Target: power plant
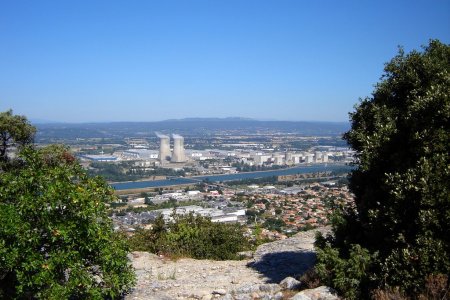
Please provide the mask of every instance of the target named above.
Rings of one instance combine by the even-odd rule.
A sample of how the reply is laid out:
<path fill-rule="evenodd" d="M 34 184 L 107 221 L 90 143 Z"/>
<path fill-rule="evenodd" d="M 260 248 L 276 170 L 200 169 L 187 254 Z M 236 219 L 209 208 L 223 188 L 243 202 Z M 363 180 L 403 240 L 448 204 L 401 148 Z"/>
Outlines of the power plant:
<path fill-rule="evenodd" d="M 181 136 L 176 134 L 172 134 L 173 139 L 174 141 L 174 145 L 171 162 L 177 162 L 175 163 L 185 162 L 184 143 L 184 138 Z"/>
<path fill-rule="evenodd" d="M 157 135 L 160 140 L 159 159 L 161 163 L 163 163 L 167 162 L 170 158 L 171 154 L 170 147 L 170 137 L 166 135 L 161 134 L 157 132 L 155 134 Z"/>
<path fill-rule="evenodd" d="M 158 132 L 154 132 L 160 140 L 159 159 L 162 164 L 169 162 L 168 161 L 176 163 L 186 162 L 185 155 L 184 142 L 184 138 L 177 134 L 172 134 L 174 142 L 173 152 L 171 156 L 170 145 L 170 137 L 166 135 L 162 134 Z"/>

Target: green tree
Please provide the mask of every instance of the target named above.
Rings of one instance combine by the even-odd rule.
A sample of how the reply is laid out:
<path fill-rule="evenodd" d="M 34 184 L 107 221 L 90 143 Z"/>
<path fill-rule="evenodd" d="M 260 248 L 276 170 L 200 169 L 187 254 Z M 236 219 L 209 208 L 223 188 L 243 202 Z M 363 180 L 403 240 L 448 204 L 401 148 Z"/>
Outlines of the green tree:
<path fill-rule="evenodd" d="M 21 166 L 0 173 L 0 218 L 2 222 L 0 229 L 0 298 L 21 298 L 58 299 L 78 298 L 101 299 L 105 297 L 115 298 L 130 288 L 134 281 L 134 274 L 128 261 L 126 244 L 113 232 L 111 222 L 106 213 L 107 204 L 114 199 L 113 192 L 101 178 L 92 178 L 88 176 L 70 153 L 64 148 L 53 146 L 49 148 L 37 151 L 27 147 L 20 153 Z"/>
<path fill-rule="evenodd" d="M 344 137 L 356 152 L 356 168 L 350 176 L 350 187 L 355 195 L 355 210 L 350 209 L 334 217 L 334 238 L 319 239 L 317 245 L 319 249 L 318 268 L 323 279 L 340 290 L 349 298 L 367 297 L 372 289 L 398 287 L 412 295 L 424 290 L 426 277 L 433 274 L 450 274 L 450 233 L 448 227 L 450 221 L 449 170 L 450 136 L 450 47 L 433 39 L 422 52 L 414 51 L 406 55 L 402 49 L 385 67 L 385 71 L 372 96 L 361 101 L 354 112 L 350 114 L 352 126 Z M 364 261 L 360 269 L 347 273 L 352 260 Z M 345 276 L 350 276 L 351 285 L 345 284 Z M 334 260 L 340 263 L 330 264 L 326 261 Z"/>
<path fill-rule="evenodd" d="M 33 142 L 34 136 L 36 132 L 36 128 L 29 123 L 26 117 L 17 115 L 13 115 L 12 110 L 4 112 L 0 112 L 0 164 L 3 164 L 8 161 L 8 150 L 14 147 L 20 148 Z"/>

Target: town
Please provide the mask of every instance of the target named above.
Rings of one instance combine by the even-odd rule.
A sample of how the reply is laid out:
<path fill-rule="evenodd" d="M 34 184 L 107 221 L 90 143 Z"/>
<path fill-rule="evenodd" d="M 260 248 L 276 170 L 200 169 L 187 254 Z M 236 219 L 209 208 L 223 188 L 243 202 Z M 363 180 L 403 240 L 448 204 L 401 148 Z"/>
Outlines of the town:
<path fill-rule="evenodd" d="M 191 213 L 209 217 L 214 222 L 238 222 L 252 229 L 259 226 L 262 230 L 260 236 L 271 240 L 283 239 L 297 232 L 311 229 L 329 224 L 331 214 L 337 208 L 349 207 L 352 202 L 352 195 L 341 179 L 332 181 L 318 182 L 314 181 L 308 184 L 288 186 L 284 184 L 270 185 L 259 185 L 253 184 L 246 186 L 240 185 L 235 188 L 224 188 L 217 190 L 218 186 L 203 184 L 201 190 L 169 190 L 150 193 L 143 193 L 138 197 L 122 197 L 122 202 L 113 204 L 114 208 L 111 216 L 115 224 L 115 229 L 131 233 L 140 227 L 151 228 L 151 223 L 161 214 L 167 222 L 171 220 L 173 214 L 186 214 Z M 164 205 L 171 207 L 159 208 Z"/>
<path fill-rule="evenodd" d="M 110 213 L 116 231 L 122 231 L 131 236 L 139 228 L 150 228 L 159 215 L 170 222 L 175 214 L 183 215 L 190 213 L 207 217 L 213 222 L 241 223 L 252 234 L 257 231 L 260 238 L 270 240 L 283 239 L 295 233 L 330 224 L 330 217 L 336 208 L 350 206 L 353 195 L 348 191 L 346 180 L 354 154 L 341 139 L 344 126 L 321 129 L 316 124 L 312 130 L 307 123 L 292 129 L 292 124 L 284 123 L 278 127 L 263 127 L 260 122 L 234 120 L 215 128 L 217 120 L 196 120 L 194 127 L 191 121 L 176 121 L 176 128 L 167 123 L 156 127 L 149 122 L 135 128 L 117 128 L 113 126 L 107 129 L 94 127 L 73 129 L 77 138 L 65 135 L 58 141 L 66 143 L 91 175 L 102 175 L 116 190 L 118 201 L 110 205 Z M 51 136 L 53 140 L 58 137 L 58 124 L 42 129 L 38 140 L 43 144 L 51 141 L 46 136 Z M 258 171 L 278 171 L 269 177 L 265 172 L 254 173 L 254 177 L 222 177 L 228 174 L 235 176 Z M 320 167 L 322 171 L 312 172 L 309 167 Z M 192 181 L 177 182 L 175 178 L 192 179 Z M 103 138 L 99 138 L 95 131 L 102 129 Z M 140 186 L 146 182 L 155 183 L 146 187 Z M 304 167 L 306 171 L 302 174 L 299 170 Z M 281 173 L 282 169 L 293 172 Z M 126 183 L 126 187 L 121 187 L 122 182 Z"/>

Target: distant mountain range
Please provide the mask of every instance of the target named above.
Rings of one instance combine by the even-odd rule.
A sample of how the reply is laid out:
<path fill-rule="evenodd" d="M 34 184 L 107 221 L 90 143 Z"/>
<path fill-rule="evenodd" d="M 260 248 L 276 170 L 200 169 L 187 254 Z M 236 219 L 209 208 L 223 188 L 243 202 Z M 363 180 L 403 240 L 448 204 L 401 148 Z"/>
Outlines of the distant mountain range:
<path fill-rule="evenodd" d="M 162 133 L 176 133 L 187 136 L 198 135 L 213 134 L 219 131 L 228 131 L 245 134 L 266 132 L 293 133 L 309 136 L 340 135 L 350 128 L 349 122 L 324 122 L 302 121 L 260 121 L 247 118 L 233 117 L 228 118 L 195 118 L 177 119 L 154 122 L 121 122 L 99 123 L 33 123 L 38 129 L 37 140 L 83 138 L 114 138 L 137 137 L 153 137 L 156 130 Z"/>
<path fill-rule="evenodd" d="M 185 122 L 194 121 L 208 121 L 212 122 L 223 121 L 258 121 L 258 120 L 250 118 L 240 117 L 227 117 L 225 118 L 189 118 L 173 119 L 169 119 L 161 121 L 159 122 L 182 122 L 187 121 Z"/>
<path fill-rule="evenodd" d="M 205 122 L 227 122 L 244 121 L 267 122 L 294 122 L 317 123 L 348 123 L 346 122 L 342 122 L 320 121 L 295 121 L 289 120 L 267 119 L 258 119 L 243 117 L 233 117 L 215 118 L 211 118 L 196 117 L 192 118 L 169 119 L 158 121 L 112 121 L 90 122 L 66 122 L 49 120 L 41 119 L 30 119 L 31 124 L 69 124 L 73 125 L 92 124 L 100 124 L 123 123 L 149 123 L 172 122 L 196 122 L 200 121 Z"/>
<path fill-rule="evenodd" d="M 33 125 L 40 124 L 51 124 L 60 123 L 62 122 L 57 122 L 49 120 L 39 119 L 29 119 L 30 123 L 35 124 Z"/>

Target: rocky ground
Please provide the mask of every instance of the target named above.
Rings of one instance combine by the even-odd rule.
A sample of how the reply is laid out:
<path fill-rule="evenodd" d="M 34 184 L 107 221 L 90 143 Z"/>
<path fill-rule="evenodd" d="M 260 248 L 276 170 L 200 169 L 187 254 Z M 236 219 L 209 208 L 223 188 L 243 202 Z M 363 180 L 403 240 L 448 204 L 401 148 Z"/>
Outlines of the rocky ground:
<path fill-rule="evenodd" d="M 180 259 L 176 261 L 145 252 L 135 252 L 131 254 L 132 262 L 137 274 L 137 283 L 134 290 L 124 298 L 128 300 L 141 299 L 156 299 L 160 300 L 171 299 L 233 299 L 237 300 L 256 299 L 288 299 L 292 297 L 297 300 L 318 299 L 337 299 L 326 286 L 315 290 L 304 291 L 297 294 L 289 290 L 294 289 L 299 283 L 291 277 L 296 278 L 313 265 L 315 260 L 315 254 L 313 250 L 313 243 L 316 230 L 299 233 L 291 238 L 261 245 L 253 254 L 254 257 L 239 261 L 220 261 L 185 259 Z M 327 232 L 329 228 L 321 228 L 320 231 Z"/>

